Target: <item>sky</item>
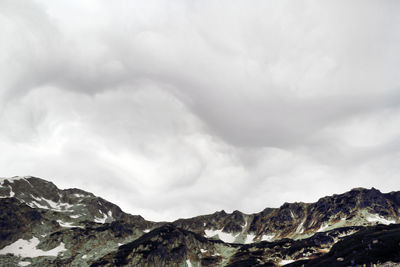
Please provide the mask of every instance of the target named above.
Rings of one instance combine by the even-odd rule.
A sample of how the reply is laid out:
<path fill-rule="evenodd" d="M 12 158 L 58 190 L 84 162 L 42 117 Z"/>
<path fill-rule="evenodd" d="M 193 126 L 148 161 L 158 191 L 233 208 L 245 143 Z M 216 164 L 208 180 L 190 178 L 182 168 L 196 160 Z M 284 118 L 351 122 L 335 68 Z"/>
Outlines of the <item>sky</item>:
<path fill-rule="evenodd" d="M 239 210 L 248 213 L 258 212 L 267 207 L 278 207 L 285 202 L 313 202 L 324 196 L 347 191 L 355 187 L 374 187 L 384 192 L 400 190 L 400 33 L 400 2 L 387 0 L 248 1 L 76 0 L 0 0 L 0 176 L 31 175 L 51 181 L 61 188 L 80 188 L 94 193 L 120 206 L 123 210 L 150 220 L 171 220 L 215 212 L 223 209 L 228 212 Z"/>

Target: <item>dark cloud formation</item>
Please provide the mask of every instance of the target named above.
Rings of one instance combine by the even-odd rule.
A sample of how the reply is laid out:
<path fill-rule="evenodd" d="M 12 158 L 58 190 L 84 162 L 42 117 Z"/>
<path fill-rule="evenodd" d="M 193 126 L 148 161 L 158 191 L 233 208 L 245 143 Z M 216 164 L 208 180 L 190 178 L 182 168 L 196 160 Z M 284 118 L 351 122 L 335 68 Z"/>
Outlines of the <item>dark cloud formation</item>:
<path fill-rule="evenodd" d="M 399 1 L 203 1 L 94 1 L 1 0 L 0 5 L 0 143 L 0 168 L 3 176 L 34 175 L 49 179 L 63 187 L 80 187 L 101 195 L 133 213 L 139 213 L 150 219 L 171 219 L 212 212 L 220 209 L 253 212 L 288 201 L 314 201 L 323 195 L 341 192 L 359 186 L 380 188 L 384 191 L 399 190 L 398 174 L 400 119 L 400 62 Z"/>

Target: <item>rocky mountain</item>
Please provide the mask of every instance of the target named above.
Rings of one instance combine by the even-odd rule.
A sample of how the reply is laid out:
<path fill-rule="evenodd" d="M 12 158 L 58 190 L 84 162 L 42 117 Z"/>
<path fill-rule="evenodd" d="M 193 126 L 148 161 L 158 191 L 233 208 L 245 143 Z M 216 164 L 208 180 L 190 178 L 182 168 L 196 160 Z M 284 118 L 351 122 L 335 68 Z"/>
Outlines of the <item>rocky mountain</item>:
<path fill-rule="evenodd" d="M 86 262 L 92 257 L 97 257 L 115 249 L 121 244 L 135 239 L 159 224 L 145 220 L 141 216 L 126 214 L 117 206 L 99 197 L 79 189 L 72 189 L 60 190 L 52 183 L 39 178 L 31 177 L 14 177 L 0 180 L 0 254 L 12 253 L 19 258 L 29 257 L 31 255 L 43 255 L 48 257 L 34 257 L 33 263 L 41 265 L 43 261 L 52 265 L 53 260 L 68 258 L 68 264 L 75 266 L 87 266 Z M 4 266 L 4 263 L 16 266 L 16 257 L 4 259 L 4 256 L 0 256 L 0 266 Z M 54 258 L 59 255 L 58 259 Z"/>
<path fill-rule="evenodd" d="M 0 266 L 279 266 L 288 264 L 292 266 L 347 266 L 376 263 L 397 264 L 400 260 L 400 216 L 400 192 L 382 193 L 374 188 L 370 189 L 357 188 L 343 194 L 324 197 L 314 203 L 286 203 L 279 208 L 268 208 L 256 214 L 245 214 L 239 211 L 228 213 L 223 211 L 187 219 L 182 219 L 169 223 L 148 221 L 138 215 L 131 215 L 123 212 L 118 206 L 92 194 L 79 189 L 59 189 L 52 183 L 36 177 L 14 177 L 0 179 Z"/>
<path fill-rule="evenodd" d="M 250 243 L 262 241 L 270 241 L 279 240 L 283 238 L 300 239 L 309 237 L 318 232 L 349 226 L 363 226 L 374 225 L 377 223 L 385 224 L 396 223 L 400 223 L 400 192 L 393 192 L 384 194 L 374 188 L 370 189 L 357 188 L 343 194 L 330 196 L 322 198 L 314 203 L 285 203 L 279 208 L 267 208 L 261 212 L 253 214 L 246 214 L 236 211 L 230 214 L 222 211 L 209 215 L 199 216 L 194 218 L 177 220 L 173 223 L 179 227 L 192 231 L 210 238 L 216 238 L 226 242 L 235 243 Z"/>

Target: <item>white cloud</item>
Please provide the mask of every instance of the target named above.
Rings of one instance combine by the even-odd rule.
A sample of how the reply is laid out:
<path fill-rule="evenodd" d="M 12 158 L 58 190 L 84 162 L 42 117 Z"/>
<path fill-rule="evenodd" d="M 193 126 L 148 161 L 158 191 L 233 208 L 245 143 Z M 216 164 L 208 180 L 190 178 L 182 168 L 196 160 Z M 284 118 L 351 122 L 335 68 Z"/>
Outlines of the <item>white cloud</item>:
<path fill-rule="evenodd" d="M 399 5 L 396 1 L 278 1 L 199 2 L 171 1 L 6 1 L 0 2 L 0 96 L 0 168 L 3 176 L 30 174 L 50 179 L 62 187 L 81 187 L 115 202 L 132 213 L 139 213 L 151 219 L 168 219 L 211 212 L 217 209 L 255 211 L 287 201 L 314 201 L 325 194 L 338 193 L 356 186 L 373 186 L 386 190 L 399 190 L 396 180 L 398 153 L 399 88 L 400 80 L 398 75 L 400 34 L 397 29 Z"/>

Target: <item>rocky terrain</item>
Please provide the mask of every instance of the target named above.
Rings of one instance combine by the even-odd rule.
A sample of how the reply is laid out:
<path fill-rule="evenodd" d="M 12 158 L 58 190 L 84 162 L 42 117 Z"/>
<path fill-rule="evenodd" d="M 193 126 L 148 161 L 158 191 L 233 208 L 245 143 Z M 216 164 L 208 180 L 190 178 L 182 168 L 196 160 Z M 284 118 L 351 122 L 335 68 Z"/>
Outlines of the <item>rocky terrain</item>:
<path fill-rule="evenodd" d="M 359 264 L 395 264 L 400 261 L 400 216 L 400 192 L 382 193 L 374 188 L 370 189 L 357 188 L 343 194 L 324 197 L 314 203 L 285 203 L 279 208 L 268 208 L 256 214 L 245 214 L 239 211 L 228 213 L 221 211 L 208 215 L 174 221 L 169 223 L 148 221 L 138 215 L 131 215 L 123 212 L 118 206 L 92 194 L 79 189 L 59 189 L 52 183 L 36 177 L 14 177 L 0 179 L 0 266 L 279 266 L 283 265 L 298 266 L 355 266 Z"/>
<path fill-rule="evenodd" d="M 343 194 L 330 196 L 322 198 L 315 203 L 285 203 L 279 209 L 267 208 L 260 213 L 252 214 L 244 214 L 238 211 L 228 214 L 223 211 L 208 215 L 187 219 L 178 220 L 173 223 L 177 226 L 210 237 L 216 236 L 220 239 L 227 242 L 244 243 L 250 243 L 262 241 L 272 241 L 284 238 L 299 239 L 309 237 L 318 232 L 348 226 L 364 226 L 373 225 L 378 222 L 384 224 L 399 223 L 400 192 L 395 192 L 384 194 L 374 188 L 370 189 L 357 188 Z"/>

